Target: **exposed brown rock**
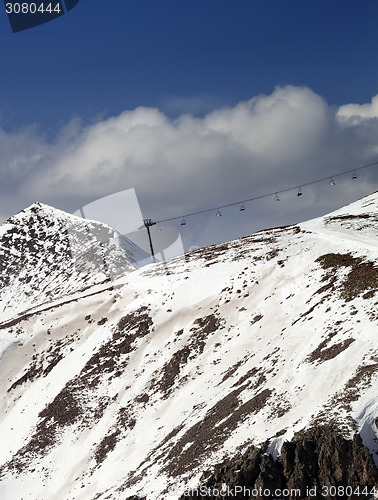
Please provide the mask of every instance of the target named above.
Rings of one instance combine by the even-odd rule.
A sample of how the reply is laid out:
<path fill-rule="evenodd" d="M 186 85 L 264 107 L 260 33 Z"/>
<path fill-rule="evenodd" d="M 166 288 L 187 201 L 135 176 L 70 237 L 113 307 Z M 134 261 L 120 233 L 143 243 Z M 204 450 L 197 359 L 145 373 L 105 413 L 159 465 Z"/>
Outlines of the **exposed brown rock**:
<path fill-rule="evenodd" d="M 368 292 L 378 287 L 378 269 L 373 262 L 365 261 L 360 257 L 354 257 L 350 254 L 341 254 L 329 253 L 321 256 L 315 261 L 321 264 L 323 269 L 329 270 L 323 280 L 329 280 L 333 288 L 337 289 L 344 300 L 350 301 L 364 292 Z M 339 280 L 335 280 L 333 274 L 339 267 L 351 267 L 349 273 L 343 278 Z"/>
<path fill-rule="evenodd" d="M 202 491 L 194 489 L 181 497 L 190 500 L 197 498 L 208 499 L 214 498 L 214 493 L 222 491 L 226 493 L 222 498 L 239 500 L 249 498 L 303 499 L 354 500 L 374 497 L 365 493 L 374 491 L 378 484 L 378 470 L 368 450 L 362 443 L 361 438 L 357 433 L 352 440 L 345 439 L 335 427 L 328 425 L 310 429 L 296 435 L 292 441 L 283 443 L 280 455 L 276 461 L 266 452 L 266 444 L 261 447 L 250 447 L 241 457 L 216 465 L 210 476 L 208 472 L 203 475 Z M 248 491 L 253 494 L 249 495 L 244 494 Z M 200 491 L 205 494 L 195 495 Z"/>

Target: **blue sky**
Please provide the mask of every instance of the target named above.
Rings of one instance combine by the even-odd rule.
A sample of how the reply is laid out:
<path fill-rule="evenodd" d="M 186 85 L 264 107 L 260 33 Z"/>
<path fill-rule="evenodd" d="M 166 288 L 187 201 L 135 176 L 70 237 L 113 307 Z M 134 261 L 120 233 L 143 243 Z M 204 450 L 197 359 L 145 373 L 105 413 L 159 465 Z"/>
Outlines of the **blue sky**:
<path fill-rule="evenodd" d="M 0 176 L 2 197 L 0 212 L 2 219 L 38 199 L 69 211 L 117 190 L 135 188 L 145 216 L 164 218 L 288 187 L 365 164 L 378 159 L 376 134 L 378 110 L 371 101 L 378 92 L 377 32 L 378 4 L 376 0 L 353 1 L 241 0 L 80 0 L 79 5 L 57 20 L 27 31 L 12 34 L 3 4 L 0 17 L 1 52 L 0 111 Z M 313 191 L 305 208 L 292 207 L 269 216 L 260 204 L 258 220 L 241 226 L 240 232 L 249 232 L 278 218 L 292 222 L 301 215 L 313 216 L 363 195 L 377 188 L 376 170 L 366 173 L 358 187 L 344 189 L 330 202 L 329 195 Z M 240 106 L 248 108 L 251 143 L 260 144 L 268 137 L 253 139 L 263 130 L 276 130 L 265 149 L 251 148 L 247 138 L 229 141 L 245 118 Z M 213 228 L 214 222 L 203 221 L 209 242 L 235 237 L 234 232 Z M 120 143 L 129 143 L 129 148 L 107 158 L 101 148 L 99 164 L 92 153 L 100 143 L 117 150 L 117 133 Z M 278 154 L 284 143 L 294 148 L 298 130 L 306 131 L 295 154 Z M 145 134 L 135 140 L 128 135 L 134 120 L 145 127 Z M 199 155 L 192 158 L 193 168 L 186 161 L 194 151 L 186 151 L 194 133 L 202 144 L 192 143 Z M 298 105 L 297 121 L 289 114 Z M 287 136 L 287 123 L 292 125 L 292 135 Z M 134 110 L 142 106 L 146 112 L 137 114 Z M 139 140 L 141 145 L 137 152 L 132 149 Z M 228 122 L 219 128 L 217 119 Z M 166 145 L 163 151 L 154 142 Z M 309 137 L 308 149 L 303 147 Z"/>
<path fill-rule="evenodd" d="M 1 18 L 2 52 L 1 57 L 2 75 L 0 108 L 8 112 L 8 128 L 36 121 L 44 127 L 53 127 L 76 114 L 90 120 L 103 113 L 107 116 L 142 105 L 155 106 L 172 114 L 180 112 L 180 99 L 184 111 L 190 111 L 191 98 L 194 112 L 203 112 L 218 105 L 233 104 L 261 93 L 270 93 L 278 85 L 305 85 L 326 98 L 329 104 L 362 103 L 369 101 L 377 91 L 378 67 L 376 63 L 378 3 L 371 0 L 357 1 L 235 0 L 81 0 L 77 7 L 59 19 L 25 32 L 11 34 L 5 13 Z"/>

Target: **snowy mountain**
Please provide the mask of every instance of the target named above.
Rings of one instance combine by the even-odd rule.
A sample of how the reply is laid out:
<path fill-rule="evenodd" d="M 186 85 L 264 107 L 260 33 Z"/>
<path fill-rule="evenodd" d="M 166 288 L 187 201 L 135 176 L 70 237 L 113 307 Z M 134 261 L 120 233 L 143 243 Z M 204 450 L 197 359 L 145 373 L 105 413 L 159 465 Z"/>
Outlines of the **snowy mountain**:
<path fill-rule="evenodd" d="M 70 294 L 84 288 L 134 270 L 134 257 L 137 247 L 124 237 L 120 240 L 110 227 L 94 221 L 84 220 L 40 203 L 36 203 L 11 218 L 0 227 L 0 311 L 1 317 L 13 317 L 16 312 L 22 313 L 30 308 Z"/>
<path fill-rule="evenodd" d="M 89 270 L 76 289 L 61 289 L 50 303 L 34 302 L 32 311 L 19 316 L 21 298 L 0 323 L 0 337 L 5 347 L 0 363 L 0 499 L 5 500 L 139 499 L 198 498 L 212 498 L 229 487 L 228 498 L 374 498 L 374 487 L 378 487 L 378 444 L 378 348 L 376 340 L 378 329 L 378 192 L 324 217 L 292 226 L 265 230 L 245 238 L 199 250 L 130 272 L 91 284 Z M 28 290 L 22 265 L 11 264 L 18 251 L 17 239 L 7 239 L 8 258 L 2 265 L 3 283 L 9 288 L 11 279 L 19 283 L 24 297 Z M 1 234 L 11 234 L 10 223 L 29 236 L 26 243 L 32 248 L 40 237 L 29 232 L 28 218 L 18 218 L 19 224 L 8 221 Z M 56 272 L 55 263 L 40 255 L 36 275 Z M 301 496 L 282 494 L 283 488 L 298 488 Z M 65 249 L 57 247 L 57 259 L 65 260 Z M 60 233 L 58 221 L 51 228 Z"/>

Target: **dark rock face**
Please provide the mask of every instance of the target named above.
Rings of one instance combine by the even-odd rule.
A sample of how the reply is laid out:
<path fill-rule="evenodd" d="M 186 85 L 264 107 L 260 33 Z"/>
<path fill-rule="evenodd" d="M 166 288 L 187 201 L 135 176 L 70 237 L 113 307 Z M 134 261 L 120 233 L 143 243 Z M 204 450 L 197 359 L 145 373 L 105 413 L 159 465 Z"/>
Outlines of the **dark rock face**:
<path fill-rule="evenodd" d="M 204 482 L 196 489 L 189 490 L 181 496 L 181 500 L 188 499 L 193 500 L 198 498 L 210 499 L 216 496 L 227 499 L 262 499 L 266 498 L 277 499 L 344 499 L 353 500 L 374 498 L 374 492 L 378 490 L 378 470 L 369 451 L 363 444 L 360 436 L 357 433 L 351 441 L 342 437 L 334 426 L 324 426 L 311 429 L 299 434 L 292 441 L 283 443 L 280 455 L 276 461 L 266 451 L 266 445 L 260 448 L 252 447 L 242 456 L 215 466 L 213 474 L 203 474 Z"/>

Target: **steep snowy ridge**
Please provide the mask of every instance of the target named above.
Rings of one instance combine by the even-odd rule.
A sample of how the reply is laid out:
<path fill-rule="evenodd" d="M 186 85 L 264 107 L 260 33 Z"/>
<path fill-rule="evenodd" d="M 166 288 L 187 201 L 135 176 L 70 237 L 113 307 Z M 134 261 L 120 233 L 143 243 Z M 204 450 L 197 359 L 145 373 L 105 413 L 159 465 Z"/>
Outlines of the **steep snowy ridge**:
<path fill-rule="evenodd" d="M 354 452 L 359 461 L 354 480 L 371 485 L 378 477 L 364 446 L 377 459 L 378 415 L 377 387 L 378 373 L 378 271 L 377 267 L 378 193 L 374 194 L 326 217 L 293 226 L 267 230 L 241 239 L 192 252 L 159 264 L 151 265 L 67 296 L 63 294 L 53 302 L 35 307 L 26 317 L 8 316 L 0 328 L 0 339 L 13 339 L 0 361 L 0 437 L 0 498 L 5 500 L 30 499 L 46 500 L 147 498 L 156 499 L 181 498 L 186 488 L 197 488 L 205 476 L 215 483 L 227 473 L 210 472 L 225 459 L 234 464 L 252 446 L 264 446 L 278 462 L 288 455 L 288 444 L 309 429 L 319 429 L 322 424 L 333 424 L 347 440 L 360 433 L 363 443 L 353 440 Z M 261 473 L 254 484 L 265 484 Z"/>
<path fill-rule="evenodd" d="M 118 275 L 134 270 L 133 261 L 133 251 L 135 246 L 130 241 L 127 251 L 120 249 L 114 232 L 109 226 L 93 221 L 87 221 L 40 203 L 36 203 L 5 222 L 0 228 L 0 307 L 1 321 L 8 317 L 12 317 L 16 312 L 22 312 L 33 306 L 58 298 L 108 279 L 114 275 Z"/>

